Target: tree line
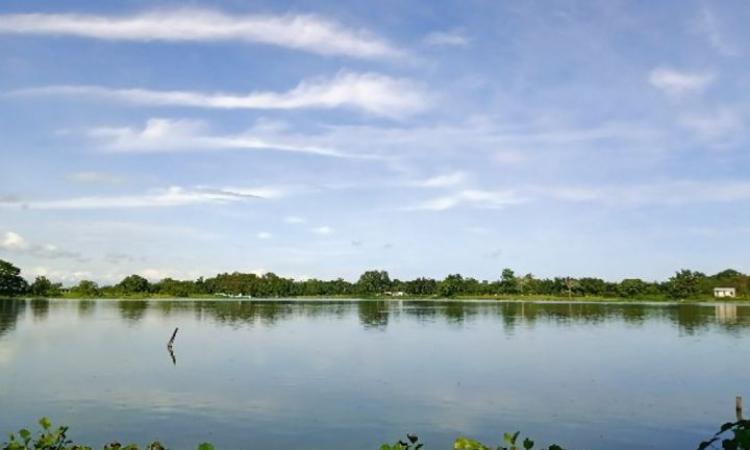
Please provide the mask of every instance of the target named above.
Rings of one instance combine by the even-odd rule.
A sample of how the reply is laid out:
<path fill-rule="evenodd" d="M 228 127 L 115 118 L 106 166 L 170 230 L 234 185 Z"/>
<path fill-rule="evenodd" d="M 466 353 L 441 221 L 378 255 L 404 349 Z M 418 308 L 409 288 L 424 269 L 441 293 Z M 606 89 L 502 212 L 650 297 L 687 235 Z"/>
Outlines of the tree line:
<path fill-rule="evenodd" d="M 441 280 L 422 277 L 411 280 L 392 279 L 386 270 L 373 270 L 364 272 L 355 283 L 339 278 L 332 280 L 307 279 L 296 280 L 269 273 L 263 275 L 236 272 L 219 274 L 213 277 L 194 280 L 178 280 L 166 278 L 154 283 L 137 274 L 128 276 L 115 285 L 101 286 L 92 280 L 83 280 L 71 287 L 63 287 L 61 283 L 54 283 L 44 276 L 38 276 L 29 284 L 21 275 L 21 270 L 9 262 L 0 260 L 0 296 L 75 297 L 91 298 L 104 297 L 141 296 L 187 297 L 224 295 L 262 297 L 335 296 L 400 296 L 453 298 L 458 297 L 508 297 L 512 296 L 624 298 L 631 299 L 694 299 L 712 297 L 714 287 L 734 287 L 738 297 L 746 298 L 750 292 L 750 276 L 730 268 L 713 275 L 685 269 L 678 271 L 666 281 L 645 281 L 636 277 L 613 282 L 593 277 L 568 277 L 538 278 L 531 274 L 518 276 L 509 268 L 503 269 L 497 280 L 481 280 L 452 273 Z"/>

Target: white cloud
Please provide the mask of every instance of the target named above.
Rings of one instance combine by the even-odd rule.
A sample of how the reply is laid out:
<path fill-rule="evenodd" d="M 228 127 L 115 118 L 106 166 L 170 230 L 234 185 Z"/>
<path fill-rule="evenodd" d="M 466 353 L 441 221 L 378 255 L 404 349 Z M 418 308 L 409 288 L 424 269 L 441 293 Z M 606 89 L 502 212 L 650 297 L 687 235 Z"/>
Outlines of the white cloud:
<path fill-rule="evenodd" d="M 667 182 L 601 186 L 550 186 L 528 187 L 528 194 L 532 197 L 553 199 L 574 202 L 596 202 L 617 207 L 626 206 L 633 207 L 656 206 L 680 206 L 689 204 L 710 203 L 730 203 L 750 200 L 750 182 L 725 180 L 689 181 L 676 180 Z"/>
<path fill-rule="evenodd" d="M 496 163 L 500 165 L 513 165 L 521 163 L 526 160 L 525 154 L 517 150 L 505 150 L 496 152 L 492 157 L 492 160 Z"/>
<path fill-rule="evenodd" d="M 721 29 L 719 21 L 713 11 L 706 6 L 704 6 L 699 15 L 697 27 L 698 31 L 704 33 L 712 47 L 721 54 L 725 56 L 738 56 L 740 53 L 736 46 L 727 41 Z"/>
<path fill-rule="evenodd" d="M 298 216 L 288 216 L 284 218 L 284 222 L 288 224 L 301 224 L 306 222 L 307 221 L 303 218 Z"/>
<path fill-rule="evenodd" d="M 358 73 L 342 71 L 333 78 L 315 78 L 303 81 L 291 90 L 284 92 L 258 91 L 245 94 L 209 93 L 189 91 L 159 91 L 140 88 L 116 89 L 98 86 L 77 85 L 67 86 L 49 86 L 16 90 L 9 94 L 16 95 L 90 97 L 138 105 L 155 106 L 175 106 L 216 109 L 244 109 L 281 110 L 314 108 L 321 109 L 346 108 L 360 110 L 370 114 L 394 118 L 416 113 L 426 108 L 429 102 L 427 96 L 421 86 L 411 80 L 391 77 L 375 73 Z"/>
<path fill-rule="evenodd" d="M 706 114 L 686 114 L 681 117 L 679 123 L 683 126 L 693 131 L 699 138 L 716 146 L 730 145 L 734 142 L 734 138 L 738 137 L 745 127 L 743 118 L 734 110 L 727 108 L 721 108 L 714 112 Z"/>
<path fill-rule="evenodd" d="M 257 233 L 256 238 L 265 240 L 273 238 L 272 237 L 272 233 L 264 231 Z"/>
<path fill-rule="evenodd" d="M 0 248 L 7 250 L 13 251 L 22 250 L 26 248 L 27 244 L 24 238 L 20 235 L 11 231 L 7 231 L 3 236 L 2 241 L 0 241 Z"/>
<path fill-rule="evenodd" d="M 214 134 L 207 130 L 207 126 L 203 121 L 189 120 L 179 120 L 160 118 L 153 118 L 148 120 L 143 129 L 127 127 L 104 127 L 94 128 L 88 131 L 90 137 L 102 140 L 105 147 L 112 151 L 125 152 L 150 152 L 154 153 L 228 150 L 277 151 L 308 154 L 321 156 L 345 158 L 372 158 L 368 155 L 357 155 L 344 153 L 332 148 L 321 146 L 298 144 L 291 142 L 286 142 L 285 138 L 270 133 L 269 137 L 258 136 L 264 131 L 252 129 L 245 133 L 225 135 Z"/>
<path fill-rule="evenodd" d="M 311 229 L 311 231 L 317 234 L 323 235 L 327 235 L 332 234 L 334 230 L 329 226 L 322 226 Z"/>
<path fill-rule="evenodd" d="M 9 231 L 4 234 L 0 243 L 0 248 L 10 252 L 26 254 L 39 258 L 51 259 L 68 258 L 82 260 L 80 253 L 63 250 L 52 244 L 29 244 L 26 239 L 19 234 L 11 231 Z"/>
<path fill-rule="evenodd" d="M 465 47 L 469 45 L 470 41 L 461 31 L 450 31 L 448 32 L 434 32 L 427 34 L 423 40 L 423 43 L 429 46 L 452 46 Z"/>
<path fill-rule="evenodd" d="M 466 227 L 465 230 L 470 233 L 478 235 L 487 235 L 492 231 L 488 228 L 483 226 L 469 226 L 471 227 Z"/>
<path fill-rule="evenodd" d="M 615 185 L 534 185 L 516 186 L 511 190 L 462 190 L 450 195 L 439 197 L 429 200 L 406 210 L 422 210 L 443 211 L 458 207 L 491 208 L 501 208 L 536 201 L 555 201 L 577 203 L 592 203 L 615 207 L 679 206 L 706 203 L 733 203 L 750 201 L 750 182 L 729 180 L 686 181 L 676 180 L 656 183 L 639 183 Z M 467 231 L 478 234 L 487 233 L 488 229 L 481 227 L 467 227 Z"/>
<path fill-rule="evenodd" d="M 278 188 L 267 187 L 247 188 L 216 188 L 200 187 L 188 189 L 177 186 L 173 186 L 166 189 L 155 190 L 149 193 L 133 195 L 76 197 L 76 198 L 28 202 L 23 206 L 34 209 L 51 209 L 55 210 L 74 209 L 112 209 L 135 208 L 166 207 L 211 204 L 224 204 L 242 201 L 253 198 L 260 199 L 278 198 L 284 195 L 284 191 Z"/>
<path fill-rule="evenodd" d="M 491 191 L 470 189 L 472 190 L 463 190 L 447 196 L 439 197 L 429 200 L 409 209 L 441 211 L 451 209 L 460 206 L 467 206 L 483 208 L 500 208 L 525 202 L 525 198 L 521 197 L 513 190 Z"/>
<path fill-rule="evenodd" d="M 403 52 L 395 48 L 385 40 L 363 30 L 352 30 L 330 20 L 312 15 L 230 15 L 215 11 L 195 9 L 183 9 L 174 11 L 149 12 L 127 16 L 112 16 L 69 14 L 10 14 L 0 15 L 0 33 L 63 35 L 118 41 L 216 42 L 221 41 L 236 41 L 272 45 L 327 55 L 341 55 L 359 58 L 389 58 L 402 56 Z"/>
<path fill-rule="evenodd" d="M 424 180 L 415 182 L 415 186 L 431 188 L 449 187 L 461 184 L 466 178 L 466 173 L 458 171 L 453 173 L 435 176 Z"/>
<path fill-rule="evenodd" d="M 66 178 L 71 181 L 79 183 L 96 184 L 122 184 L 126 179 L 122 176 L 102 172 L 88 171 L 83 171 L 81 172 L 76 172 L 68 174 Z"/>
<path fill-rule="evenodd" d="M 665 67 L 659 67 L 652 70 L 649 74 L 648 79 L 650 84 L 669 95 L 677 97 L 702 91 L 712 83 L 715 77 L 710 73 L 685 72 Z"/>
<path fill-rule="evenodd" d="M 167 237 L 181 237 L 192 240 L 215 240 L 222 236 L 214 232 L 183 225 L 174 224 L 135 222 L 96 220 L 84 220 L 80 221 L 66 221 L 56 225 L 62 228 L 64 233 L 70 234 L 75 233 L 85 236 L 87 241 L 95 242 L 99 245 L 104 245 L 116 240 L 142 239 L 146 237 L 158 240 Z"/>

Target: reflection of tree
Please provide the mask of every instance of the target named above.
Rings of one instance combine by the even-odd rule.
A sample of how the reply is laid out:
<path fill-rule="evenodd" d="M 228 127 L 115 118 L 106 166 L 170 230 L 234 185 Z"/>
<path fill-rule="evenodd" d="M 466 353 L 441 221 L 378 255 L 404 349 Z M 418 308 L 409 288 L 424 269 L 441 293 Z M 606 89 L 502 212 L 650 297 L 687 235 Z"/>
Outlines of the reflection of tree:
<path fill-rule="evenodd" d="M 34 320 L 39 320 L 41 321 L 46 319 L 49 313 L 50 303 L 48 299 L 31 299 L 30 302 L 31 309 Z"/>
<path fill-rule="evenodd" d="M 118 307 L 122 318 L 132 322 L 138 322 L 144 317 L 149 307 L 149 302 L 141 300 L 122 300 L 118 302 Z"/>
<path fill-rule="evenodd" d="M 320 299 L 322 300 L 279 300 L 275 301 L 253 300 L 231 301 L 118 301 L 121 318 L 131 321 L 140 321 L 150 308 L 165 318 L 193 314 L 200 320 L 211 320 L 221 324 L 236 326 L 260 324 L 267 326 L 295 317 L 349 317 L 356 312 L 363 327 L 383 330 L 393 318 L 392 314 L 401 315 L 423 322 L 441 321 L 460 325 L 479 317 L 494 317 L 502 321 L 505 330 L 510 333 L 521 324 L 529 328 L 538 323 L 555 323 L 566 326 L 585 325 L 602 325 L 618 321 L 638 327 L 649 321 L 670 321 L 682 331 L 690 334 L 717 327 L 732 332 L 750 326 L 750 307 L 739 305 L 731 310 L 731 321 L 729 313 L 715 313 L 719 310 L 712 305 L 666 303 L 662 304 L 571 302 L 474 302 L 458 300 L 448 301 L 373 301 L 341 301 Z M 35 317 L 46 317 L 49 303 L 45 301 L 30 303 Z M 78 302 L 79 314 L 90 314 L 96 302 Z M 7 309 L 15 304 L 8 300 L 1 304 Z M 25 303 L 21 300 L 14 308 L 23 308 Z M 730 311 L 728 307 L 720 311 Z"/>
<path fill-rule="evenodd" d="M 387 326 L 389 317 L 388 302 L 378 301 L 361 301 L 357 304 L 360 323 L 366 328 L 372 328 L 384 330 Z"/>
<path fill-rule="evenodd" d="M 476 312 L 477 310 L 476 305 L 470 304 L 464 302 L 458 301 L 453 302 L 448 302 L 443 310 L 445 316 L 448 321 L 458 323 L 462 323 L 464 320 L 467 313 Z"/>
<path fill-rule="evenodd" d="M 195 313 L 198 318 L 204 318 L 208 317 L 221 323 L 233 325 L 246 324 L 252 324 L 258 321 L 266 325 L 272 325 L 279 320 L 291 316 L 294 312 L 290 302 L 280 301 L 200 301 L 194 303 Z"/>
<path fill-rule="evenodd" d="M 513 303 L 504 303 L 500 304 L 497 310 L 503 322 L 504 330 L 511 335 L 514 331 L 520 314 L 520 306 L 522 303 L 511 302 Z"/>
<path fill-rule="evenodd" d="M 84 317 L 91 316 L 95 309 L 96 305 L 96 301 L 86 300 L 78 300 L 78 313 L 79 317 Z"/>
<path fill-rule="evenodd" d="M 0 337 L 14 329 L 20 315 L 24 313 L 26 306 L 26 300 L 8 299 L 4 300 L 0 299 Z"/>

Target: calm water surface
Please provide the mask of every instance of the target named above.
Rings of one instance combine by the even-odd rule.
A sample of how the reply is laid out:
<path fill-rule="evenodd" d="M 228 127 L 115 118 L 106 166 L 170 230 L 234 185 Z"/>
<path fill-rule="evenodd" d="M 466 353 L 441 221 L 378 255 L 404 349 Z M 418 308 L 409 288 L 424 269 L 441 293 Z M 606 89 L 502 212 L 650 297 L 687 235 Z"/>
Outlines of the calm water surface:
<path fill-rule="evenodd" d="M 735 305 L 585 304 L 329 301 L 302 302 L 166 301 L 16 301 L 0 300 L 0 434 L 28 425 L 44 415 L 72 427 L 73 437 L 98 446 L 113 439 L 138 442 L 159 438 L 174 449 L 193 448 L 199 442 L 212 441 L 221 449 L 374 449 L 411 431 L 422 437 L 430 450 L 449 449 L 453 438 L 462 433 L 496 444 L 504 431 L 522 430 L 544 444 L 554 440 L 574 449 L 692 449 L 723 422 L 734 418 L 734 395 L 750 397 L 750 307 Z M 175 326 L 179 328 L 173 362 L 164 345 Z"/>

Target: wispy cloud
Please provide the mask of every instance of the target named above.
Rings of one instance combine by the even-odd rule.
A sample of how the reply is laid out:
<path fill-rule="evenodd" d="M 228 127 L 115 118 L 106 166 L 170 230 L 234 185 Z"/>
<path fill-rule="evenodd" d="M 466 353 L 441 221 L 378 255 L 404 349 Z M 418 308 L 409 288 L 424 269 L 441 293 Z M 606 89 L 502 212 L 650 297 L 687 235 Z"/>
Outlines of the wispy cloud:
<path fill-rule="evenodd" d="M 681 116 L 679 124 L 691 130 L 702 140 L 707 143 L 717 147 L 721 147 L 734 144 L 745 129 L 745 122 L 741 116 L 736 110 L 729 108 L 721 108 L 717 110 L 703 113 L 688 113 Z"/>
<path fill-rule="evenodd" d="M 323 225 L 325 226 L 321 226 L 313 228 L 310 230 L 314 233 L 322 235 L 328 235 L 333 233 L 333 228 L 329 226 Z"/>
<path fill-rule="evenodd" d="M 658 206 L 679 206 L 691 204 L 712 203 L 729 203 L 750 201 L 750 182 L 731 180 L 684 181 L 675 180 L 667 182 L 614 185 L 590 186 L 579 185 L 527 187 L 524 191 L 532 198 L 540 199 L 547 198 L 557 200 L 573 202 L 595 202 L 618 207 L 626 206 L 631 207 Z"/>
<path fill-rule="evenodd" d="M 298 216 L 288 216 L 284 218 L 284 222 L 288 224 L 301 224 L 306 222 L 307 221 L 303 218 Z"/>
<path fill-rule="evenodd" d="M 22 206 L 33 209 L 50 209 L 54 210 L 77 209 L 112 209 L 169 207 L 214 204 L 224 204 L 254 199 L 265 199 L 281 197 L 284 193 L 280 189 L 268 187 L 246 188 L 211 188 L 201 187 L 189 189 L 173 186 L 166 189 L 156 190 L 144 194 L 112 196 L 93 196 L 41 201 L 27 202 Z"/>
<path fill-rule="evenodd" d="M 321 156 L 347 158 L 367 158 L 369 155 L 354 155 L 321 146 L 305 145 L 288 142 L 274 133 L 262 132 L 270 137 L 260 137 L 261 131 L 253 129 L 241 134 L 220 135 L 211 133 L 206 123 L 201 121 L 159 118 L 151 118 L 142 129 L 129 127 L 98 127 L 88 131 L 89 136 L 100 140 L 107 149 L 120 152 L 177 152 L 231 150 L 277 151 L 310 154 Z"/>
<path fill-rule="evenodd" d="M 511 190 L 492 191 L 482 190 L 468 189 L 459 191 L 453 194 L 439 197 L 429 200 L 418 205 L 407 209 L 418 210 L 423 210 L 442 211 L 461 206 L 495 209 L 517 204 L 524 203 L 527 199 L 518 195 L 517 191 Z"/>
<path fill-rule="evenodd" d="M 413 183 L 414 186 L 430 188 L 451 187 L 462 183 L 466 178 L 466 173 L 458 171 L 452 173 L 440 175 L 417 181 Z"/>
<path fill-rule="evenodd" d="M 750 183 L 743 181 L 722 180 L 704 181 L 684 181 L 677 180 L 665 182 L 624 184 L 620 185 L 528 185 L 516 186 L 512 189 L 484 190 L 460 190 L 452 194 L 434 198 L 407 209 L 418 210 L 445 211 L 460 207 L 495 209 L 535 202 L 547 202 L 592 203 L 608 206 L 637 208 L 655 206 L 680 206 L 692 204 L 732 203 L 750 201 Z M 482 227 L 471 227 L 466 230 L 480 235 L 488 230 Z"/>
<path fill-rule="evenodd" d="M 262 231 L 257 233 L 256 236 L 258 239 L 267 240 L 272 238 L 273 237 L 272 233 L 266 231 Z"/>
<path fill-rule="evenodd" d="M 429 46 L 451 46 L 464 47 L 469 45 L 470 39 L 462 32 L 458 30 L 454 30 L 452 31 L 442 31 L 432 32 L 426 35 L 423 40 L 423 43 Z"/>
<path fill-rule="evenodd" d="M 78 183 L 89 184 L 122 184 L 125 180 L 126 177 L 109 173 L 92 171 L 84 171 L 80 172 L 74 172 L 67 175 L 66 178 L 71 181 Z"/>
<path fill-rule="evenodd" d="M 722 31 L 720 22 L 713 11 L 707 5 L 702 8 L 698 17 L 697 26 L 698 31 L 704 33 L 712 47 L 721 54 L 725 56 L 738 56 L 740 53 L 736 46 L 729 42 Z"/>
<path fill-rule="evenodd" d="M 365 30 L 351 29 L 333 21 L 318 16 L 293 14 L 281 15 L 231 15 L 216 11 L 193 9 L 151 12 L 125 16 L 114 16 L 71 14 L 0 14 L 0 33 L 48 35 L 65 35 L 115 41 L 134 41 L 201 42 L 234 41 L 272 45 L 326 55 L 340 55 L 365 59 L 399 57 L 404 53 L 385 40 Z"/>
<path fill-rule="evenodd" d="M 679 71 L 668 67 L 658 67 L 649 72 L 648 81 L 655 87 L 672 96 L 681 96 L 701 92 L 712 83 L 714 79 L 714 75 L 710 73 L 706 73 Z"/>
<path fill-rule="evenodd" d="M 343 71 L 332 78 L 316 78 L 302 81 L 294 88 L 285 92 L 257 91 L 246 94 L 210 93 L 190 91 L 163 91 L 140 88 L 117 89 L 99 86 L 78 85 L 49 86 L 30 88 L 13 91 L 10 95 L 56 96 L 91 97 L 137 105 L 158 106 L 175 106 L 218 109 L 246 109 L 281 110 L 314 108 L 323 109 L 345 108 L 360 110 L 370 114 L 389 117 L 399 117 L 415 113 L 426 108 L 428 104 L 428 97 L 419 84 L 405 78 L 394 78 L 376 73 L 358 73 Z"/>
<path fill-rule="evenodd" d="M 515 165 L 523 162 L 526 160 L 526 156 L 520 151 L 516 150 L 504 150 L 496 152 L 493 156 L 492 160 L 499 165 Z"/>

